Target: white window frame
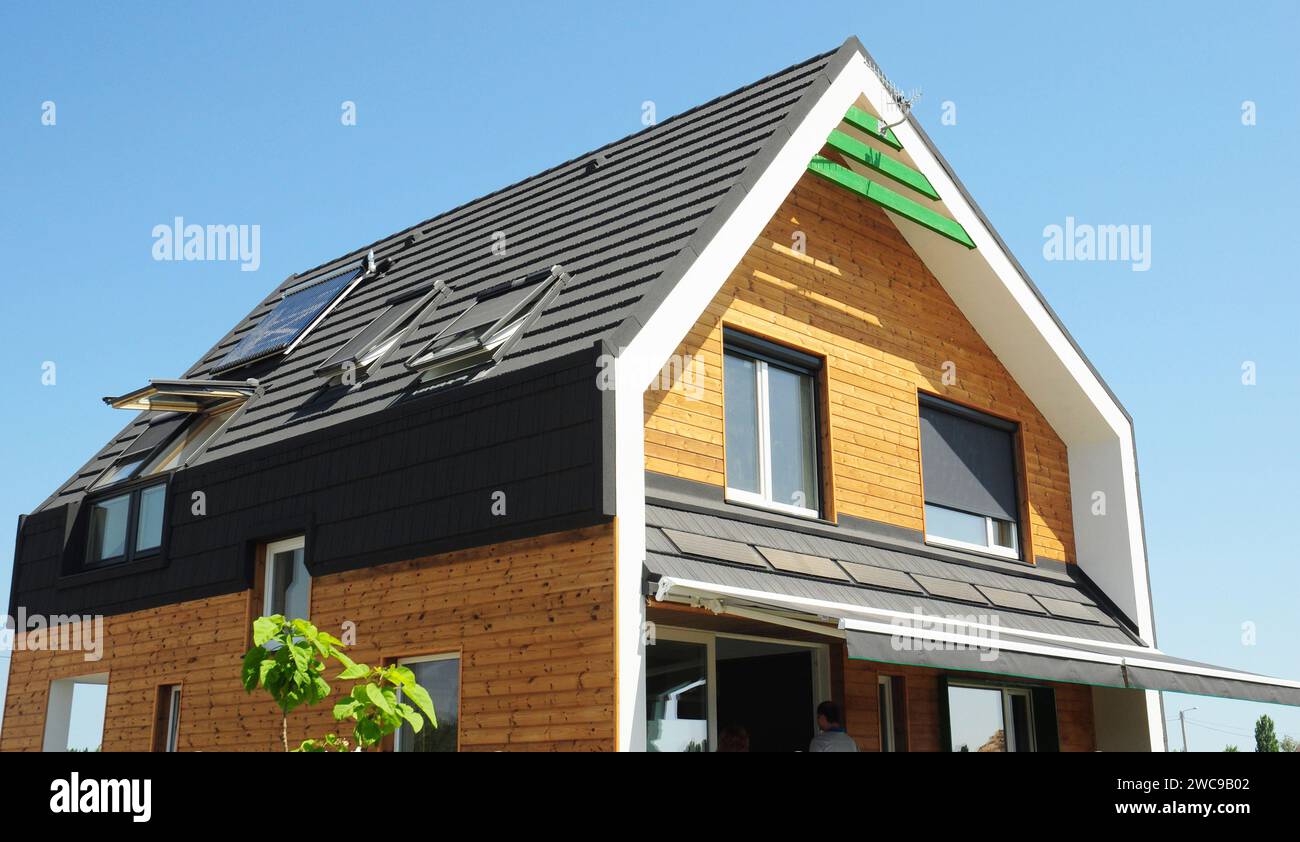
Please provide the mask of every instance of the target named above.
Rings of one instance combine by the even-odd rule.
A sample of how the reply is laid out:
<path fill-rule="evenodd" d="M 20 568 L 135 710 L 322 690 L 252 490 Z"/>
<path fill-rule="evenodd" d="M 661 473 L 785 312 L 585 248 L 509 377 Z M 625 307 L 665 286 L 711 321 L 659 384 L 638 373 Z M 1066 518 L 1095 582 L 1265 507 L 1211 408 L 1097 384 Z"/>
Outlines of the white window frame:
<path fill-rule="evenodd" d="M 302 549 L 305 555 L 305 535 L 299 535 L 293 537 L 265 544 L 263 556 L 263 616 L 270 616 L 272 612 L 272 596 L 271 589 L 273 574 L 273 558 L 277 553 Z M 311 602 L 313 579 L 308 570 L 307 599 L 308 617 L 302 619 L 309 619 L 311 612 Z"/>
<path fill-rule="evenodd" d="M 994 543 L 995 528 L 994 523 L 996 519 L 986 515 L 979 515 L 966 512 L 960 512 L 973 517 L 983 517 L 985 522 L 986 546 L 933 534 L 927 529 L 925 539 L 928 544 L 958 549 L 1015 560 L 1021 560 L 1019 528 L 1015 521 L 1003 521 L 1011 525 L 1012 547 L 1005 547 Z M 926 503 L 925 505 L 957 511 L 948 507 L 939 506 L 933 503 Z"/>
<path fill-rule="evenodd" d="M 823 643 L 759 636 L 713 632 L 677 627 L 655 627 L 655 639 L 679 642 L 702 644 L 706 647 L 706 686 L 709 751 L 718 752 L 716 645 L 717 639 L 726 638 L 804 648 L 812 651 L 812 682 L 815 699 L 830 699 L 829 646 Z M 818 724 L 815 709 L 808 713 L 815 733 Z"/>
<path fill-rule="evenodd" d="M 880 748 L 880 752 L 897 752 L 895 732 L 896 723 L 895 719 L 896 713 L 894 706 L 894 676 L 883 674 L 878 674 L 878 697 L 880 696 L 879 689 L 884 688 L 883 701 L 879 710 L 879 720 L 882 743 Z"/>
<path fill-rule="evenodd" d="M 759 446 L 759 493 L 733 488 L 728 484 L 725 490 L 725 500 L 780 512 L 808 519 L 822 519 L 819 510 L 778 501 L 771 498 L 772 478 L 770 428 L 770 402 L 768 382 L 768 362 L 739 348 L 730 350 L 724 347 L 724 380 L 725 374 L 726 355 L 734 354 L 752 361 L 756 368 L 757 431 L 756 436 Z M 818 431 L 813 429 L 814 456 L 817 482 L 821 483 L 820 449 L 818 439 Z M 815 375 L 809 372 L 786 368 L 786 370 L 812 380 L 814 388 L 814 402 L 818 399 L 817 388 L 818 384 Z M 725 444 L 725 404 L 724 400 L 724 448 Z M 817 488 L 819 501 L 822 495 L 822 488 Z"/>
<path fill-rule="evenodd" d="M 437 661 L 454 660 L 460 661 L 463 653 L 459 650 L 448 652 L 399 658 L 396 663 L 402 665 Z M 460 721 L 461 721 L 460 710 L 462 691 L 461 681 L 458 677 L 457 690 L 457 753 L 459 753 L 461 744 Z M 401 739 L 403 730 L 399 727 L 394 733 L 393 749 L 395 753 L 402 751 Z M 459 663 L 458 668 L 458 674 L 463 670 L 463 663 Z M 399 702 L 402 698 L 400 688 L 398 694 Z M 435 715 L 439 713 L 435 709 Z"/>
<path fill-rule="evenodd" d="M 1004 724 L 1007 752 L 1011 753 L 1019 750 L 1015 743 L 1014 719 L 1011 702 L 1012 696 L 1018 696 L 1025 699 L 1026 721 L 1030 745 L 1026 751 L 1031 752 L 1037 751 L 1034 715 L 1032 694 L 1029 689 L 1020 687 L 1001 687 L 1002 693 Z"/>
<path fill-rule="evenodd" d="M 179 684 L 169 686 L 168 695 L 168 710 L 167 727 L 164 748 L 165 752 L 178 752 L 180 707 L 182 686 Z"/>

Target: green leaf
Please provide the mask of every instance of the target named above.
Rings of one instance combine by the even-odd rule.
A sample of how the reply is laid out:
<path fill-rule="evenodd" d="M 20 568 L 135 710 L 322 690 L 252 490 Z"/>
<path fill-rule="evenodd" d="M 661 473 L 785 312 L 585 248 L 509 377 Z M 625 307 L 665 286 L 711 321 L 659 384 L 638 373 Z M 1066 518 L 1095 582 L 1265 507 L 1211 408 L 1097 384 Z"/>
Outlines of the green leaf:
<path fill-rule="evenodd" d="M 277 636 L 283 628 L 284 618 L 280 615 L 274 615 L 267 617 L 258 617 L 253 624 L 253 642 L 255 646 L 262 646 Z"/>
<path fill-rule="evenodd" d="M 412 682 L 411 686 L 404 689 L 404 695 L 421 710 L 429 720 L 431 726 L 437 728 L 438 724 L 432 701 L 427 691 L 416 683 Z"/>
<path fill-rule="evenodd" d="M 353 680 L 363 678 L 371 672 L 370 667 L 364 664 L 358 664 L 354 663 L 349 665 L 337 678 L 341 680 Z"/>
<path fill-rule="evenodd" d="M 413 672 L 407 667 L 400 665 L 396 665 L 389 668 L 387 672 L 386 677 L 393 683 L 404 688 L 416 685 L 416 680 Z"/>
<path fill-rule="evenodd" d="M 259 665 L 267 653 L 262 646 L 254 646 L 244 655 L 241 670 L 241 680 L 247 692 L 251 692 L 256 689 L 260 681 Z"/>
<path fill-rule="evenodd" d="M 417 711 L 409 705 L 401 704 L 400 709 L 401 715 L 410 725 L 412 729 L 415 733 L 419 733 L 422 729 L 424 724 L 424 717 Z"/>
<path fill-rule="evenodd" d="M 364 703 L 360 702 L 352 698 L 348 698 L 335 704 L 332 711 L 335 720 L 340 721 L 355 717 L 365 707 Z"/>
<path fill-rule="evenodd" d="M 383 733 L 379 726 L 374 722 L 365 718 L 361 718 L 357 723 L 354 733 L 358 744 L 364 748 L 372 746 L 379 742 L 383 738 Z"/>
<path fill-rule="evenodd" d="M 368 683 L 364 685 L 366 695 L 375 706 L 384 712 L 390 715 L 395 715 L 396 712 L 391 701 L 386 695 L 377 685 Z"/>

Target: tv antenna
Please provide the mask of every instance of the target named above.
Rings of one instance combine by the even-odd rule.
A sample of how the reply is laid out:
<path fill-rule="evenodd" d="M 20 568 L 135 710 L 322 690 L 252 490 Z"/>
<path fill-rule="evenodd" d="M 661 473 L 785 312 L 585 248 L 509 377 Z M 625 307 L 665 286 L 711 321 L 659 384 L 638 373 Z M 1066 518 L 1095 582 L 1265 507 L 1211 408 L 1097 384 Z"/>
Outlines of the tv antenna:
<path fill-rule="evenodd" d="M 868 61 L 869 65 L 875 73 L 885 89 L 889 99 L 884 110 L 888 110 L 891 106 L 902 115 L 895 122 L 887 123 L 884 116 L 878 118 L 879 130 L 882 134 L 906 121 L 915 102 L 922 97 L 922 89 L 916 88 L 909 93 L 904 93 L 893 81 L 888 78 L 874 61 Z"/>

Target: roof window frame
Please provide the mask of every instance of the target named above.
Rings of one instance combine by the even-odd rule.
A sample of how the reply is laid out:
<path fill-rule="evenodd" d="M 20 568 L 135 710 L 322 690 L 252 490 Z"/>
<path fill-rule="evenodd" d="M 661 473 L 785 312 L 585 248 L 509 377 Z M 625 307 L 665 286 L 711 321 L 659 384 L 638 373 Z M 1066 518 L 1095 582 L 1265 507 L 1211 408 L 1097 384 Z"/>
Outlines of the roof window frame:
<path fill-rule="evenodd" d="M 434 310 L 450 290 L 448 285 L 438 279 L 429 284 L 423 284 L 414 289 L 392 296 L 385 301 L 383 311 L 324 359 L 313 372 L 319 379 L 330 379 L 340 377 L 350 369 L 359 373 L 377 370 L 397 351 Z M 403 308 L 396 318 L 373 336 L 365 336 L 366 332 L 397 308 Z M 386 343 L 388 347 L 371 360 L 365 361 L 366 356 Z M 394 330 L 395 325 L 403 326 Z"/>
<path fill-rule="evenodd" d="M 558 264 L 550 268 L 490 288 L 477 295 L 473 303 L 450 320 L 446 326 L 407 357 L 405 367 L 429 377 L 444 377 L 471 369 L 495 365 L 537 320 L 541 314 L 568 284 L 572 277 Z M 489 326 L 467 347 L 451 346 L 454 350 L 444 354 L 445 348 L 430 359 L 423 359 L 444 337 L 468 334 L 474 327 L 451 333 L 452 329 L 469 315 L 477 305 L 529 286 L 536 287 Z"/>

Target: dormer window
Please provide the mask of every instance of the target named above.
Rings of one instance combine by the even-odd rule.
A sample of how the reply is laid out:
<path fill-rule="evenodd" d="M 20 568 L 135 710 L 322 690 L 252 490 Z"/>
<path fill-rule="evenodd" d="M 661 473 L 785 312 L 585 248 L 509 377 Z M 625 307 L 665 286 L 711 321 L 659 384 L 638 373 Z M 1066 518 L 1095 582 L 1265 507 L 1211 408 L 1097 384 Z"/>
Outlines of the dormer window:
<path fill-rule="evenodd" d="M 156 554 L 161 547 L 167 483 L 160 483 L 117 495 L 98 499 L 90 503 L 89 526 L 89 538 L 85 566 L 92 567 L 128 562 L 144 556 Z"/>
<path fill-rule="evenodd" d="M 213 368 L 214 372 L 226 371 L 279 354 L 286 354 L 292 351 L 366 275 L 367 263 L 328 277 L 298 285 L 285 292 L 271 310 L 265 314 Z"/>
<path fill-rule="evenodd" d="M 395 349 L 400 347 L 436 304 L 449 288 L 439 280 L 430 285 L 425 285 L 413 291 L 390 298 L 383 312 L 326 359 L 315 371 L 316 376 L 327 379 L 344 377 L 349 372 L 358 375 L 383 363 Z"/>
<path fill-rule="evenodd" d="M 470 306 L 409 358 L 406 363 L 409 368 L 423 372 L 428 377 L 439 377 L 498 362 L 568 282 L 568 276 L 558 265 L 547 272 L 538 272 L 515 281 L 498 285 L 479 294 Z"/>

